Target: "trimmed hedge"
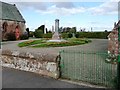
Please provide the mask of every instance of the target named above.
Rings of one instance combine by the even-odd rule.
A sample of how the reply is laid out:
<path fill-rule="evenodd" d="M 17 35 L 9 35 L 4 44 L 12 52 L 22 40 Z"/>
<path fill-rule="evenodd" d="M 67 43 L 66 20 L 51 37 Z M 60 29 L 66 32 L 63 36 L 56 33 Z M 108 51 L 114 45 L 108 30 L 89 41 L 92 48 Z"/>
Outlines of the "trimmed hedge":
<path fill-rule="evenodd" d="M 61 34 L 62 38 L 68 38 L 68 34 L 67 33 L 63 33 Z"/>
<path fill-rule="evenodd" d="M 77 32 L 75 35 L 76 38 L 94 38 L 103 39 L 107 39 L 107 35 L 108 36 L 110 32 Z M 62 33 L 62 37 L 65 38 L 71 38 L 72 36 L 72 34 L 68 33 Z"/>
<path fill-rule="evenodd" d="M 47 34 L 43 34 L 43 38 L 52 38 L 52 33 L 45 33 Z"/>
<path fill-rule="evenodd" d="M 79 33 L 78 38 L 96 38 L 103 39 L 107 39 L 107 37 L 109 34 L 109 32 L 79 32 L 78 35 Z"/>

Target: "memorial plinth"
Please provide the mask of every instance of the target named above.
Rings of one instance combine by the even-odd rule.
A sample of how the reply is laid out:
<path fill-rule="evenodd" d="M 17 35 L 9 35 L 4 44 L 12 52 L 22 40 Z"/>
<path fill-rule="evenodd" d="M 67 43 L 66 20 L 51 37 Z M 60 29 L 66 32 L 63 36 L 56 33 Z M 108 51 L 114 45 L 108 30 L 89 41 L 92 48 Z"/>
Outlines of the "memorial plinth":
<path fill-rule="evenodd" d="M 65 42 L 67 40 L 62 39 L 61 34 L 59 34 L 59 19 L 56 19 L 55 22 L 55 33 L 53 35 L 51 40 L 48 40 L 48 42 Z"/>
<path fill-rule="evenodd" d="M 60 40 L 61 39 L 61 35 L 59 33 L 55 32 L 52 37 L 52 40 Z"/>

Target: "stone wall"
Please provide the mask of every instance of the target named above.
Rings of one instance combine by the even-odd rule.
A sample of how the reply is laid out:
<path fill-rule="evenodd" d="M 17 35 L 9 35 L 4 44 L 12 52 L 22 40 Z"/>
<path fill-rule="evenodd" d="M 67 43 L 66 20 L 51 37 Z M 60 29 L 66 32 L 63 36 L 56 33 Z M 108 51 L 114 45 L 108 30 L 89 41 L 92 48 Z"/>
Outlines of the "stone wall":
<path fill-rule="evenodd" d="M 108 52 L 109 56 L 107 60 L 110 62 L 117 62 L 117 57 L 119 53 L 119 49 L 117 48 L 119 48 L 118 35 L 118 27 L 120 26 L 120 22 L 119 20 L 117 24 L 115 23 L 114 22 L 114 27 L 111 32 L 108 36 Z"/>
<path fill-rule="evenodd" d="M 108 38 L 108 53 L 109 53 L 113 54 L 117 56 L 118 54 L 118 30 L 117 29 L 113 29 L 109 35 Z"/>
<path fill-rule="evenodd" d="M 25 52 L 13 51 L 8 50 L 4 50 L 3 49 L 2 54 L 0 58 L 1 58 L 0 64 L 1 63 L 3 67 L 8 67 L 17 69 L 31 72 L 37 73 L 41 75 L 52 77 L 57 79 L 58 77 L 59 79 L 59 54 L 58 56 L 56 55 L 44 54 L 38 53 L 34 54 L 36 53 Z"/>
<path fill-rule="evenodd" d="M 24 22 L 20 22 L 7 20 L 0 20 L 0 28 L 2 31 L 2 39 L 5 40 L 6 40 L 6 34 L 9 33 L 13 33 L 11 32 L 15 33 L 15 32 L 17 25 L 20 32 L 20 35 L 24 33 L 26 28 L 25 23 Z"/>

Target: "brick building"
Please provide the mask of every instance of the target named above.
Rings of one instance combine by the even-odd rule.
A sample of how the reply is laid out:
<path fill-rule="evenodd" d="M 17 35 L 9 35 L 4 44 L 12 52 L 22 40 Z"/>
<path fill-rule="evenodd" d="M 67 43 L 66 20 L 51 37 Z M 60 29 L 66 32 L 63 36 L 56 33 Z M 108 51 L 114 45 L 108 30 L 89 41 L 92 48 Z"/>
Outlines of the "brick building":
<path fill-rule="evenodd" d="M 26 26 L 25 25 L 25 21 L 21 14 L 14 3 L 13 5 L 11 4 L 10 4 L 3 2 L 0 1 L 0 30 L 2 34 L 2 40 L 6 40 L 8 38 L 6 38 L 9 33 L 11 34 L 11 33 L 15 34 L 16 39 L 19 40 L 20 39 L 20 35 L 24 34 L 22 33 L 25 32 Z"/>

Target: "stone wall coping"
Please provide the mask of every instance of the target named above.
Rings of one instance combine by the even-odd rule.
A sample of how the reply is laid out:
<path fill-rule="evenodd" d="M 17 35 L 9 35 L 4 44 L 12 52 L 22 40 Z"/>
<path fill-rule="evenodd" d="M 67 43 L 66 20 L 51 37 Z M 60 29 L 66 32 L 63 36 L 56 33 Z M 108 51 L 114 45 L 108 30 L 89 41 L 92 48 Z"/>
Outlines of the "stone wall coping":
<path fill-rule="evenodd" d="M 2 50 L 2 55 L 12 56 L 16 57 L 25 58 L 35 59 L 39 61 L 44 61 L 53 62 L 57 62 L 57 60 L 59 57 L 59 55 L 55 55 L 48 53 L 39 53 L 35 52 L 37 53 L 33 52 L 35 53 L 31 52 L 26 52 L 28 51 L 24 52 L 26 51 L 11 50 Z"/>

